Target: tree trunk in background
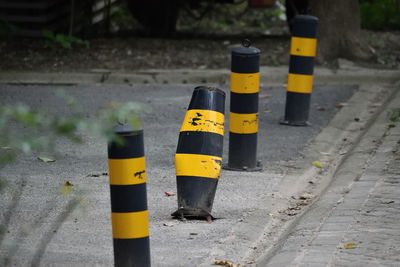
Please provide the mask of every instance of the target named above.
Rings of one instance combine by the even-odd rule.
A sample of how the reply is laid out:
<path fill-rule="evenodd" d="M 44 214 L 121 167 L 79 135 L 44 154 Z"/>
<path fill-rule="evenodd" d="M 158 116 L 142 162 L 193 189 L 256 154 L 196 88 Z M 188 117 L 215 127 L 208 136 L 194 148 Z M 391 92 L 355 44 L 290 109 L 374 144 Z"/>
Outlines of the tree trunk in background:
<path fill-rule="evenodd" d="M 344 58 L 357 61 L 365 61 L 374 59 L 374 54 L 361 30 L 361 23 L 359 1 L 355 0 L 309 0 L 310 14 L 319 18 L 318 33 L 318 53 L 317 62 L 331 64 L 333 59 Z"/>

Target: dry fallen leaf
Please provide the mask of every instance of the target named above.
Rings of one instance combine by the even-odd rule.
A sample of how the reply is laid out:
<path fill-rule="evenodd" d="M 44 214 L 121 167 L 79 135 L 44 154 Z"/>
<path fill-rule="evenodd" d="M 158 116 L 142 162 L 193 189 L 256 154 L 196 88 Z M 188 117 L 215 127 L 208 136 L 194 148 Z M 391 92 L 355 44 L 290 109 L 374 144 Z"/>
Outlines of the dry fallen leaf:
<path fill-rule="evenodd" d="M 391 204 L 396 202 L 394 201 L 387 201 L 382 203 L 386 204 Z"/>
<path fill-rule="evenodd" d="M 305 202 L 301 202 L 296 204 L 299 206 L 307 206 L 311 203 Z"/>
<path fill-rule="evenodd" d="M 314 198 L 314 195 L 312 194 L 306 193 L 304 193 L 300 195 L 299 198 L 299 199 L 304 200 L 310 199 Z"/>
<path fill-rule="evenodd" d="M 326 111 L 327 109 L 327 108 L 323 106 L 320 106 L 316 109 L 319 111 Z"/>
<path fill-rule="evenodd" d="M 231 267 L 240 267 L 240 264 L 236 264 L 229 261 L 220 261 L 216 260 L 215 262 L 214 260 L 214 265 L 217 265 Z"/>
<path fill-rule="evenodd" d="M 71 193 L 73 189 L 73 184 L 71 182 L 67 181 L 66 181 L 64 185 L 60 188 L 60 193 L 63 195 L 67 195 Z"/>
<path fill-rule="evenodd" d="M 313 160 L 312 165 L 318 168 L 323 168 L 323 164 L 319 161 L 314 161 Z"/>
<path fill-rule="evenodd" d="M 39 156 L 38 159 L 43 162 L 50 163 L 51 162 L 55 162 L 56 160 L 50 158 L 44 157 Z"/>
<path fill-rule="evenodd" d="M 337 105 L 336 103 L 336 108 L 341 108 L 348 105 L 346 104 L 348 103 L 338 103 Z"/>
<path fill-rule="evenodd" d="M 350 243 L 346 244 L 342 247 L 345 249 L 350 249 L 354 248 L 358 246 L 356 243 Z"/>
<path fill-rule="evenodd" d="M 98 173 L 94 173 L 87 175 L 87 177 L 100 177 L 100 174 Z"/>
<path fill-rule="evenodd" d="M 169 197 L 171 196 L 175 196 L 176 194 L 172 192 L 164 192 L 165 195 Z"/>
<path fill-rule="evenodd" d="M 165 226 L 172 227 L 173 226 L 177 224 L 178 223 L 170 222 L 166 222 L 162 224 Z"/>

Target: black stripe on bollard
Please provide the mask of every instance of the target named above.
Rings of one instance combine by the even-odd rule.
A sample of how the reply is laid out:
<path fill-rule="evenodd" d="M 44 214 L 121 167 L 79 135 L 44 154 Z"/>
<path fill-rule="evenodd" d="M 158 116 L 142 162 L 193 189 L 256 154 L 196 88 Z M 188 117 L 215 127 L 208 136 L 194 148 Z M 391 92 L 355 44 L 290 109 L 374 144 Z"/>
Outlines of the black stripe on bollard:
<path fill-rule="evenodd" d="M 111 195 L 111 206 L 112 212 L 134 212 L 146 210 L 148 209 L 147 204 L 146 183 L 138 184 L 134 186 L 130 185 L 110 185 Z"/>
<path fill-rule="evenodd" d="M 229 134 L 229 154 L 228 163 L 224 165 L 224 169 L 238 171 L 257 171 L 262 169 L 257 159 L 258 112 L 259 92 L 260 82 L 259 63 L 260 59 L 260 50 L 253 47 L 239 47 L 232 50 L 231 72 L 230 85 L 230 111 Z"/>
<path fill-rule="evenodd" d="M 241 170 L 247 171 L 246 166 L 254 166 L 254 162 L 257 162 L 256 154 L 253 149 L 257 147 L 257 133 L 251 134 L 244 134 L 246 135 L 240 134 L 230 133 L 229 137 L 231 142 L 235 143 L 235 146 L 230 146 L 229 157 L 229 162 L 234 166 L 243 166 Z"/>
<path fill-rule="evenodd" d="M 310 57 L 298 56 L 291 55 L 290 57 L 289 72 L 290 73 L 300 74 L 307 75 L 313 75 L 314 65 L 314 57 Z"/>
<path fill-rule="evenodd" d="M 114 239 L 113 242 L 114 250 L 115 266 L 122 266 L 126 267 L 135 266 L 139 267 L 144 266 L 150 266 L 151 259 L 150 258 L 150 253 L 143 253 L 143 250 L 150 247 L 150 242 L 148 237 L 143 238 L 129 239 Z"/>
<path fill-rule="evenodd" d="M 308 118 L 309 116 L 310 102 L 313 84 L 313 78 L 314 58 L 316 55 L 317 42 L 316 37 L 318 19 L 316 17 L 305 15 L 298 15 L 294 18 L 293 25 L 293 32 L 291 40 L 290 55 L 290 61 L 287 88 L 285 114 L 284 118 L 280 123 L 285 125 L 298 126 L 305 126 L 309 125 Z"/>
<path fill-rule="evenodd" d="M 292 120 L 290 125 L 297 126 L 304 126 L 304 118 L 306 117 L 308 118 L 309 109 L 311 97 L 311 94 L 302 94 L 290 92 L 287 92 L 286 99 L 285 115 Z"/>
<path fill-rule="evenodd" d="M 116 134 L 122 139 L 122 143 L 116 142 L 109 144 L 108 149 L 108 159 L 110 183 L 111 206 L 114 253 L 114 258 L 115 266 L 150 266 L 150 254 L 149 231 L 146 185 L 146 173 L 143 138 L 143 130 L 133 131 L 129 125 L 118 125 L 115 130 Z"/>
<path fill-rule="evenodd" d="M 218 179 L 212 179 L 203 177 L 195 176 L 177 176 L 177 184 L 179 184 L 177 193 L 178 197 L 178 201 L 181 207 L 185 207 L 184 209 L 185 213 L 184 216 L 189 217 L 195 217 L 206 218 L 207 216 L 211 216 L 210 213 L 212 209 L 214 199 L 218 183 Z M 197 207 L 205 207 L 209 208 L 209 211 L 205 209 L 200 209 Z"/>
<path fill-rule="evenodd" d="M 205 218 L 211 215 L 211 211 L 220 173 L 222 158 L 224 126 L 224 113 L 225 93 L 219 89 L 207 87 L 196 87 L 181 127 L 177 149 L 175 157 L 177 183 L 178 205 L 178 210 L 171 215 L 177 217 Z"/>
<path fill-rule="evenodd" d="M 200 154 L 214 156 L 218 157 L 222 157 L 223 146 L 223 136 L 215 133 L 203 132 L 186 131 L 179 134 L 179 141 L 176 153 L 181 154 Z"/>
<path fill-rule="evenodd" d="M 259 96 L 258 93 L 248 94 L 238 94 L 240 93 L 231 92 L 230 97 L 231 97 L 230 102 L 230 111 L 236 113 L 251 114 L 258 113 Z M 242 104 L 246 102 L 246 105 Z"/>

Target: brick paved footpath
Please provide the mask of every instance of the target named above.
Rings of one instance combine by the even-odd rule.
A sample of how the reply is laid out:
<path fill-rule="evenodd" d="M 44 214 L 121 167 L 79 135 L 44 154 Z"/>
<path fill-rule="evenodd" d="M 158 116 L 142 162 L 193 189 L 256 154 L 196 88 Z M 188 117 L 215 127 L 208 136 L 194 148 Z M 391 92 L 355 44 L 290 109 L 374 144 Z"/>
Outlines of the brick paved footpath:
<path fill-rule="evenodd" d="M 352 169 L 351 163 L 346 165 L 347 170 L 337 172 L 338 176 L 325 193 L 314 204 L 310 211 L 301 218 L 299 223 L 291 232 L 281 247 L 268 262 L 267 266 L 305 266 L 309 267 L 320 266 L 400 266 L 400 125 L 398 121 L 392 129 L 388 127 L 391 122 L 387 118 L 387 112 L 395 108 L 400 108 L 400 91 L 375 122 L 375 131 L 372 136 L 365 135 L 364 139 L 375 143 L 375 149 L 367 151 L 370 156 L 364 157 L 364 170 L 360 176 L 351 178 Z M 363 153 L 363 140 L 353 153 Z"/>

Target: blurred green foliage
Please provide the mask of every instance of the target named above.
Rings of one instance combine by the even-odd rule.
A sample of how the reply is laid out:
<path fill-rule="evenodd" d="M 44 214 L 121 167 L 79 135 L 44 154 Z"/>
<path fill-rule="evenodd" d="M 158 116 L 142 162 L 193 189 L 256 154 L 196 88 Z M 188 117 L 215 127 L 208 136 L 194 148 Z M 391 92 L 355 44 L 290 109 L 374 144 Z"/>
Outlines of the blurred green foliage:
<path fill-rule="evenodd" d="M 124 4 L 125 3 L 118 3 L 112 7 L 110 14 L 110 20 L 112 29 L 112 32 L 114 32 L 130 30 L 140 27 L 138 22 L 137 21 L 132 15 Z"/>
<path fill-rule="evenodd" d="M 54 32 L 46 30 L 42 32 L 43 37 L 46 38 L 51 47 L 53 45 L 58 45 L 66 49 L 72 49 L 74 45 L 80 45 L 89 48 L 89 41 L 80 39 L 80 38 L 70 35 L 66 35 L 58 33 L 54 33 Z"/>
<path fill-rule="evenodd" d="M 362 26 L 364 28 L 374 30 L 383 30 L 400 29 L 400 0 L 374 0 L 372 1 L 361 1 L 360 5 Z"/>
<path fill-rule="evenodd" d="M 96 114 L 92 120 L 87 119 L 87 114 L 81 111 L 75 99 L 69 96 L 63 91 L 57 91 L 56 95 L 63 99 L 69 110 L 68 114 L 57 115 L 50 112 L 35 110 L 27 105 L 19 103 L 0 106 L 0 169 L 14 162 L 19 154 L 40 153 L 53 153 L 56 149 L 57 141 L 63 138 L 75 142 L 83 142 L 83 134 L 91 136 L 95 135 L 104 139 L 104 143 L 111 142 L 123 143 L 123 139 L 118 137 L 113 131 L 114 125 L 122 123 L 129 123 L 135 131 L 140 128 L 139 115 L 143 110 L 142 105 L 135 103 L 110 103 L 107 107 Z M 21 198 L 23 186 L 26 182 L 26 177 L 22 176 L 21 180 L 14 183 L 7 179 L 4 175 L 0 177 L 0 193 L 7 197 L 11 197 L 7 208 L 2 211 L 2 220 L 0 224 L 0 250 L 5 252 L 0 257 L 0 266 L 11 266 L 12 259 L 16 254 L 24 239 L 40 226 L 44 218 L 48 217 L 50 213 L 54 211 L 59 198 L 56 194 L 44 206 L 40 207 L 41 213 L 32 221 L 25 225 L 19 226 L 16 241 L 10 243 L 6 246 L 2 246 L 5 236 L 10 228 L 17 229 L 16 225 L 11 225 L 11 218 Z M 69 198 L 67 204 L 63 206 L 47 231 L 40 238 L 30 265 L 38 267 L 48 244 L 62 224 L 73 211 L 80 207 L 84 207 L 83 191 L 75 190 L 71 182 L 65 182 L 60 189 L 59 195 L 64 196 L 68 194 Z M 44 157 L 37 157 L 45 162 L 52 162 L 56 160 Z"/>
<path fill-rule="evenodd" d="M 393 109 L 389 111 L 388 111 L 387 115 L 388 119 L 392 122 L 396 122 L 400 120 L 400 108 L 395 108 L 397 109 Z"/>
<path fill-rule="evenodd" d="M 282 21 L 286 20 L 284 9 L 280 0 L 275 8 L 250 8 L 247 1 L 237 1 L 233 4 L 221 4 L 206 1 L 200 3 L 200 7 L 196 9 L 192 9 L 188 6 L 183 6 L 180 15 L 177 26 L 178 30 L 185 31 L 214 32 L 212 31 L 231 33 L 237 31 L 256 29 L 258 31 L 264 31 L 270 28 L 271 22 Z"/>
<path fill-rule="evenodd" d="M 139 113 L 144 109 L 139 103 L 111 103 L 108 107 L 101 111 L 96 115 L 94 120 L 88 120 L 85 114 L 79 110 L 78 106 L 73 98 L 67 96 L 63 91 L 58 91 L 58 96 L 64 99 L 65 103 L 70 108 L 71 113 L 63 116 L 55 115 L 46 112 L 34 110 L 25 104 L 21 104 L 7 105 L 0 107 L 0 167 L 12 162 L 18 154 L 36 152 L 53 151 L 55 146 L 56 140 L 60 138 L 65 138 L 73 142 L 83 142 L 81 134 L 85 132 L 89 134 L 99 136 L 105 139 L 109 142 L 113 141 L 120 142 L 119 138 L 113 132 L 113 126 L 118 123 L 130 123 L 134 129 L 140 128 Z"/>
<path fill-rule="evenodd" d="M 0 18 L 0 37 L 9 37 L 13 36 L 17 31 L 18 33 L 19 28 L 16 26 L 12 24 L 7 21 Z"/>

